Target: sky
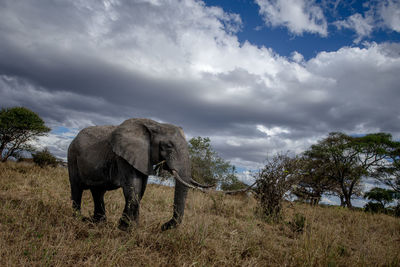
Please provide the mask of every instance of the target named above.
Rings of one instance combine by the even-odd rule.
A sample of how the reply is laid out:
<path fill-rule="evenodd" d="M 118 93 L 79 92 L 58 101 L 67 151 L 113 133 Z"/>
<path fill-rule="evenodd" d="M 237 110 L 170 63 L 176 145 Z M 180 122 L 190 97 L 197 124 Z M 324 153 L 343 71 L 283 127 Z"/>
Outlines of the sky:
<path fill-rule="evenodd" d="M 188 138 L 197 136 L 210 137 L 213 146 L 219 155 L 236 166 L 244 180 L 252 179 L 241 172 L 260 168 L 267 158 L 278 152 L 300 153 L 330 132 L 340 131 L 350 135 L 389 131 L 397 140 L 400 136 L 400 0 L 367 1 L 315 0 L 182 0 L 137 0 L 133 1 L 103 0 L 55 0 L 25 1 L 1 0 L 0 5 L 0 107 L 24 106 L 38 113 L 53 130 L 48 136 L 40 140 L 40 146 L 46 146 L 58 157 L 65 158 L 68 145 L 80 129 L 92 125 L 119 124 L 127 118 L 143 117 L 182 126 Z"/>

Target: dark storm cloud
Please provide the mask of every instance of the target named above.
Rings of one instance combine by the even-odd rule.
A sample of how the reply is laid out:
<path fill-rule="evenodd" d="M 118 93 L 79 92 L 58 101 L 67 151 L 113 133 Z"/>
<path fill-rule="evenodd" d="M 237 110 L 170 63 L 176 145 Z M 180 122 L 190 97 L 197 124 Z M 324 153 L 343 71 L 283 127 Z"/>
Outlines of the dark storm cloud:
<path fill-rule="evenodd" d="M 240 19 L 217 8 L 208 8 L 200 2 L 129 1 L 118 4 L 111 1 L 54 1 L 26 2 L 5 1 L 0 4 L 0 106 L 22 105 L 34 109 L 53 127 L 61 125 L 76 129 L 95 124 L 117 124 L 129 117 L 148 117 L 182 126 L 189 137 L 198 136 L 209 136 L 218 152 L 226 159 L 231 159 L 235 164 L 252 168 L 264 161 L 267 154 L 290 149 L 298 152 L 331 131 L 344 131 L 348 133 L 362 133 L 374 131 L 388 131 L 400 138 L 399 86 L 400 60 L 398 44 L 367 44 L 363 49 L 346 47 L 334 52 L 319 54 L 308 62 L 296 62 L 275 54 L 270 49 L 257 47 L 247 43 L 240 45 L 231 30 L 240 27 Z M 75 130 L 65 136 L 55 134 L 43 141 L 61 156 Z"/>

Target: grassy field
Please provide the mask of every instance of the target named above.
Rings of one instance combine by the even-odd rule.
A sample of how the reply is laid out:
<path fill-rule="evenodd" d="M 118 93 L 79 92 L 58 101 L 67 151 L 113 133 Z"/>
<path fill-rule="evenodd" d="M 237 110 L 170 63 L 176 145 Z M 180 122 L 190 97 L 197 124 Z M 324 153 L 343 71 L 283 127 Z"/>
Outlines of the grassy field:
<path fill-rule="evenodd" d="M 188 196 L 184 223 L 177 229 L 164 232 L 160 231 L 161 224 L 170 218 L 172 212 L 173 189 L 163 186 L 149 185 L 142 202 L 141 210 L 140 225 L 129 233 L 120 231 L 116 226 L 122 211 L 124 202 L 121 190 L 108 192 L 105 199 L 108 221 L 97 225 L 84 222 L 72 217 L 69 184 L 67 170 L 63 168 L 43 169 L 27 164 L 6 163 L 0 165 L 0 266 L 71 266 L 75 265 L 106 266 L 286 266 L 400 266 L 400 219 L 384 215 L 376 215 L 334 207 L 311 207 L 307 205 L 286 203 L 284 207 L 285 221 L 278 224 L 267 224 L 255 216 L 256 201 L 252 198 L 241 196 L 225 196 L 217 193 L 207 194 L 191 191 Z M 83 215 L 92 214 L 93 205 L 90 194 L 87 190 L 83 199 Z M 299 233 L 292 228 L 296 213 L 305 217 L 304 231 Z"/>

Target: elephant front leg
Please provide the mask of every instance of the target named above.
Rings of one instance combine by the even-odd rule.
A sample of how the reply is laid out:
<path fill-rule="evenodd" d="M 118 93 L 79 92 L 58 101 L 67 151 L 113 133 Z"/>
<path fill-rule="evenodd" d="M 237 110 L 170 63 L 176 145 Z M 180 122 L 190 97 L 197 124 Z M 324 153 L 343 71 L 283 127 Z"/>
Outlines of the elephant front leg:
<path fill-rule="evenodd" d="M 104 195 L 106 191 L 104 189 L 92 188 L 91 191 L 94 202 L 94 213 L 91 219 L 94 222 L 106 221 L 105 208 L 104 199 Z"/>
<path fill-rule="evenodd" d="M 123 187 L 123 191 L 125 199 L 125 207 L 121 218 L 119 222 L 119 227 L 121 230 L 125 230 L 129 229 L 132 225 L 132 223 L 138 224 L 139 216 L 139 211 L 141 195 L 142 182 L 141 179 L 134 179 L 133 183 L 130 184 Z"/>
<path fill-rule="evenodd" d="M 162 225 L 162 231 L 177 227 L 182 221 L 184 214 L 185 204 L 188 188 L 178 181 L 176 181 L 174 197 L 174 204 L 173 215 L 172 219 Z"/>

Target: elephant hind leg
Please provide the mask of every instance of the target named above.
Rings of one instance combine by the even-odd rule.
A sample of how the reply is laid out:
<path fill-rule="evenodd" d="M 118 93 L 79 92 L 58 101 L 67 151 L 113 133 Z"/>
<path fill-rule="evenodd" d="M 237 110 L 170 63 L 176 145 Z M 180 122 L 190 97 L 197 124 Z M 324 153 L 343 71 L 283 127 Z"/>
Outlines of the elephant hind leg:
<path fill-rule="evenodd" d="M 76 159 L 73 158 L 68 155 L 68 170 L 71 189 L 71 193 L 72 207 L 74 211 L 75 215 L 80 215 L 82 197 L 83 189 L 80 184 L 80 179 L 77 167 L 77 164 Z"/>
<path fill-rule="evenodd" d="M 98 222 L 107 220 L 106 219 L 105 211 L 104 196 L 106 190 L 98 188 L 90 188 L 91 191 L 94 203 L 94 213 L 92 219 L 93 222 Z"/>
<path fill-rule="evenodd" d="M 76 214 L 80 214 L 83 189 L 79 186 L 75 184 L 71 184 L 71 191 L 72 207 L 74 211 Z"/>

